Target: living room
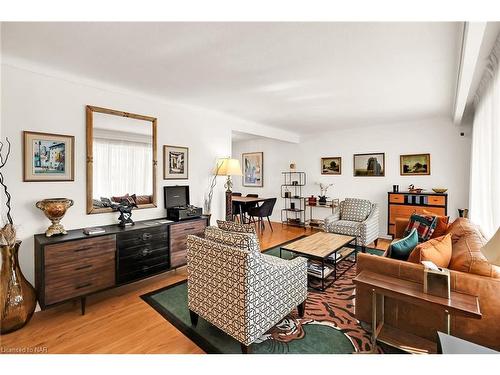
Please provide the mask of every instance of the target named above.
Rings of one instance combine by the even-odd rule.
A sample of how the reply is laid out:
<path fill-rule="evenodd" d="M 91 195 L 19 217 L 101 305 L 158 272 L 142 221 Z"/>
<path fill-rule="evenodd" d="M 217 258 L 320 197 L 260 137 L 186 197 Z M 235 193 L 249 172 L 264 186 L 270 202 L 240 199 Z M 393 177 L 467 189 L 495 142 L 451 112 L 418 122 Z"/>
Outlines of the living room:
<path fill-rule="evenodd" d="M 361 19 L 280 18 L 252 16 L 251 22 L 228 14 L 222 23 L 219 18 L 191 20 L 115 19 L 122 22 L 55 22 L 41 18 L 0 17 L 1 100 L 0 157 L 2 219 L 0 237 L 2 256 L 0 348 L 6 354 L 80 354 L 164 354 L 237 354 L 238 360 L 270 361 L 257 354 L 276 354 L 282 363 L 293 354 L 335 354 L 345 366 L 353 363 L 342 354 L 379 354 L 389 364 L 419 357 L 452 362 L 446 354 L 497 354 L 500 349 L 500 231 L 498 170 L 498 56 L 500 48 L 500 25 L 488 7 L 486 13 L 466 22 L 441 15 L 430 18 Z M 370 366 L 368 356 L 361 356 L 367 370 Z M 60 20 L 75 19 L 66 13 Z M 389 356 L 383 354 L 425 354 Z"/>

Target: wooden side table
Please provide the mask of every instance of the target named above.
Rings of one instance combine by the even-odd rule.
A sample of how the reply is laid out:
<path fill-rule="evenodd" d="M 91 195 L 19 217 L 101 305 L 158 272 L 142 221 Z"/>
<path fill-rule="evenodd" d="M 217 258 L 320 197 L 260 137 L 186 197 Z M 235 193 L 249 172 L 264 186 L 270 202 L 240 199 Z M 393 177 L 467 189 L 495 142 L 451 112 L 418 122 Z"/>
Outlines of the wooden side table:
<path fill-rule="evenodd" d="M 371 338 L 373 351 L 375 350 L 377 340 L 411 353 L 436 353 L 436 344 L 428 340 L 384 324 L 384 300 L 386 296 L 419 306 L 425 307 L 435 311 L 444 312 L 446 318 L 445 322 L 446 332 L 450 334 L 451 328 L 450 321 L 451 314 L 459 315 L 479 319 L 483 316 L 480 311 L 478 297 L 458 292 L 452 291 L 450 299 L 434 296 L 423 292 L 423 285 L 421 284 L 369 271 L 363 271 L 354 278 L 354 284 L 369 288 L 372 292 L 372 333 Z M 377 296 L 381 297 L 380 313 L 381 317 L 379 322 L 377 318 Z"/>

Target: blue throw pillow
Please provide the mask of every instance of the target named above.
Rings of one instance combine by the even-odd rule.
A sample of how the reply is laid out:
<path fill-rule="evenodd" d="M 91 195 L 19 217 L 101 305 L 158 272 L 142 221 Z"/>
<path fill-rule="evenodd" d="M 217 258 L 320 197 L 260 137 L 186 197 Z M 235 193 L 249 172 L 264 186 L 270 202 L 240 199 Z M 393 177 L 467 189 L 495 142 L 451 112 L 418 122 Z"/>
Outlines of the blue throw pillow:
<path fill-rule="evenodd" d="M 418 244 L 418 236 L 417 229 L 413 228 L 407 236 L 397 241 L 393 242 L 390 246 L 389 257 L 395 259 L 406 261 L 413 250 Z"/>

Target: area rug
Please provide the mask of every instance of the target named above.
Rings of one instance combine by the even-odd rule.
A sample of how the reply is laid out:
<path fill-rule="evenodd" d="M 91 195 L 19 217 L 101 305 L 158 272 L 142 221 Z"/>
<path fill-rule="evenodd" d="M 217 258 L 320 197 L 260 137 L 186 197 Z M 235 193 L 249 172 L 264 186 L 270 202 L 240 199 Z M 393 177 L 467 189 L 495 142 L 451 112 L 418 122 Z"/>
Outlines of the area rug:
<path fill-rule="evenodd" d="M 356 265 L 347 271 L 330 287 L 324 292 L 309 290 L 304 318 L 299 318 L 295 310 L 251 345 L 251 352 L 258 354 L 272 353 L 281 354 L 346 354 L 367 351 L 371 350 L 370 335 L 356 319 L 354 315 L 355 297 L 355 287 L 352 281 L 356 274 Z M 205 351 L 209 353 L 241 353 L 240 343 L 211 324 L 200 318 L 196 328 L 191 325 L 187 303 L 187 282 L 183 281 L 141 296 L 143 300 L 149 304 L 166 319 Z M 279 256 L 279 246 L 265 252 L 274 256 Z M 366 249 L 370 254 L 382 255 L 382 251 L 375 249 Z M 291 258 L 290 253 L 283 251 L 282 258 Z M 348 265 L 347 261 L 338 265 L 340 270 Z M 379 354 L 385 351 L 380 347 L 376 347 Z"/>

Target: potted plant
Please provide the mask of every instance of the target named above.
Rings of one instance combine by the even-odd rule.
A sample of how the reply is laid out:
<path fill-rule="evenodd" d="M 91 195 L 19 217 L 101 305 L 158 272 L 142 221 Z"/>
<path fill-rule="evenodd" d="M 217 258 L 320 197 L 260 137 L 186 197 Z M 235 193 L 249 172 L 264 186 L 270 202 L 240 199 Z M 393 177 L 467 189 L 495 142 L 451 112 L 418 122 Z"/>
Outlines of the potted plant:
<path fill-rule="evenodd" d="M 18 257 L 18 253 L 21 242 L 16 239 L 16 231 L 11 214 L 11 197 L 4 179 L 4 175 L 2 171 L 8 161 L 11 149 L 11 145 L 7 137 L 6 139 L 7 149 L 5 153 L 3 151 L 5 144 L 0 141 L 0 184 L 3 189 L 7 211 L 5 222 L 0 230 L 0 246 L 2 261 L 0 276 L 0 319 L 1 334 L 5 334 L 21 328 L 31 319 L 36 306 L 36 296 L 34 288 L 25 278 L 20 268 Z"/>

